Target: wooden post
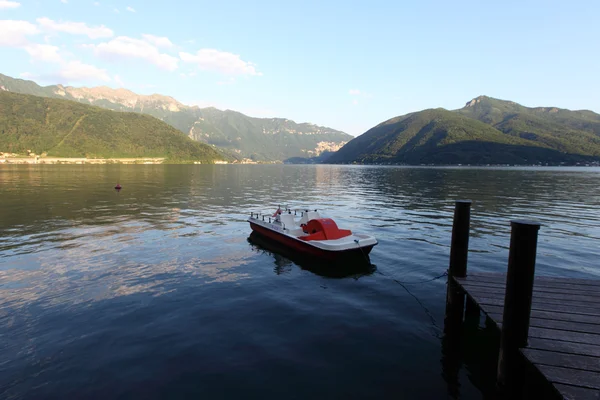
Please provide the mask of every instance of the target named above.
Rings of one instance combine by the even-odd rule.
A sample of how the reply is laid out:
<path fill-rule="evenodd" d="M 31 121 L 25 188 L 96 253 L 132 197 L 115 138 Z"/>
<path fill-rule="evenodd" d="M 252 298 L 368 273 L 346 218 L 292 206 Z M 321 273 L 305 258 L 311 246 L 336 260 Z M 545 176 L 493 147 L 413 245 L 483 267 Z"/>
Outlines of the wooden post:
<path fill-rule="evenodd" d="M 449 271 L 449 275 L 459 277 L 465 277 L 467 269 L 468 246 L 469 238 L 470 215 L 471 201 L 469 200 L 461 200 L 456 201 L 454 215 L 452 234 L 451 245 Z"/>
<path fill-rule="evenodd" d="M 464 312 L 464 306 L 465 294 L 458 286 L 452 277 L 466 277 L 468 242 L 471 201 L 457 201 L 455 207 L 448 274 L 446 305 L 444 324 L 444 337 L 442 341 L 442 354 L 443 376 L 447 383 L 449 393 L 458 396 L 459 386 L 459 374 L 462 364 L 462 347 L 461 334 Z"/>
<path fill-rule="evenodd" d="M 464 310 L 464 294 L 457 286 L 452 278 L 455 277 L 466 277 L 469 233 L 471 201 L 467 200 L 456 201 L 454 215 L 448 275 L 445 327 L 454 330 L 454 327 L 462 322 Z"/>
<path fill-rule="evenodd" d="M 511 235 L 502 326 L 497 378 L 499 385 L 509 388 L 514 385 L 514 379 L 517 375 L 518 358 L 518 349 L 527 345 L 532 299 L 538 235 L 540 224 L 536 222 L 524 221 L 511 221 Z"/>

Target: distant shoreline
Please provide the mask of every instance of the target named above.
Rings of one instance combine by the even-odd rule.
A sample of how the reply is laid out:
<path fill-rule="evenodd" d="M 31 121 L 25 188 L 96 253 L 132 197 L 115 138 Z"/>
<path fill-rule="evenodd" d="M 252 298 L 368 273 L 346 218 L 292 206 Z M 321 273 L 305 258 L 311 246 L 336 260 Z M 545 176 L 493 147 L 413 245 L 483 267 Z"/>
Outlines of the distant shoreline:
<path fill-rule="evenodd" d="M 74 165 L 91 164 L 181 164 L 197 164 L 208 165 L 231 164 L 256 164 L 260 163 L 246 159 L 232 162 L 221 160 L 215 160 L 211 162 L 192 160 L 178 161 L 169 160 L 164 157 L 150 157 L 128 158 L 97 158 L 75 157 L 58 157 L 14 155 L 16 154 L 6 155 L 0 154 L 0 165 L 37 164 L 49 164 L 53 165 L 60 164 Z"/>
<path fill-rule="evenodd" d="M 0 158 L 0 164 L 163 164 L 166 158 L 109 158 L 105 159 L 95 158 L 78 158 L 56 157 L 30 157 L 24 156 L 20 157 L 8 157 Z"/>

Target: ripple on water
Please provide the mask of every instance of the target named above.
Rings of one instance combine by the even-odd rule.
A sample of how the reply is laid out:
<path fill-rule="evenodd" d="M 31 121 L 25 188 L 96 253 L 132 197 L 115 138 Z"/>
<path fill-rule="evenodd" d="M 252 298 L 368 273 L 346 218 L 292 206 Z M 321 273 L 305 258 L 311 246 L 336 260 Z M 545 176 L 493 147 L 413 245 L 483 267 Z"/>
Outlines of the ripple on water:
<path fill-rule="evenodd" d="M 454 199 L 473 199 L 469 269 L 481 271 L 503 271 L 507 262 L 511 219 L 524 218 L 542 222 L 536 270 L 539 274 L 597 278 L 600 229 L 598 169 L 407 168 L 340 166 L 9 166 L 0 168 L 0 180 L 7 185 L 0 202 L 0 397 L 20 399 L 53 398 L 113 398 L 258 397 L 268 387 L 273 397 L 391 397 L 414 393 L 426 398 L 446 398 L 450 387 L 459 387 L 462 399 L 481 399 L 479 373 L 459 377 L 459 384 L 443 380 L 441 339 L 446 285 L 443 279 L 420 285 L 405 284 L 437 277 L 447 268 Z M 371 254 L 372 270 L 334 274 L 310 264 L 299 263 L 249 243 L 248 212 L 273 212 L 279 203 L 296 208 L 316 208 L 342 226 L 375 235 L 380 241 Z M 118 179 L 125 189 L 118 193 L 111 189 Z"/>

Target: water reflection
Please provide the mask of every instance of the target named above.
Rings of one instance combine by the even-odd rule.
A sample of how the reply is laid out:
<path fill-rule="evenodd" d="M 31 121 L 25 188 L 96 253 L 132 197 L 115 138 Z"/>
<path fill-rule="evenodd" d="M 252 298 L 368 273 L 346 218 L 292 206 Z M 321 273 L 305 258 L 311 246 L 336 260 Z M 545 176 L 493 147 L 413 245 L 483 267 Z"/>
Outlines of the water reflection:
<path fill-rule="evenodd" d="M 247 393 L 226 392 L 231 396 L 259 396 L 267 385 L 282 397 L 292 389 L 309 397 L 359 396 L 445 398 L 449 392 L 464 399 L 478 399 L 491 386 L 485 356 L 463 342 L 462 368 L 452 358 L 453 346 L 437 334 L 444 315 L 445 286 L 440 280 L 403 289 L 397 282 L 427 281 L 447 269 L 454 199 L 473 199 L 470 271 L 502 271 L 506 268 L 511 218 L 535 219 L 544 223 L 540 235 L 536 273 L 580 277 L 599 276 L 598 249 L 600 214 L 599 169 L 499 169 L 260 165 L 246 166 L 107 165 L 55 166 L 0 166 L 0 369 L 0 398 L 53 398 L 65 394 L 124 393 L 132 397 L 163 398 L 185 386 L 197 397 L 207 396 L 197 387 L 212 387 L 211 397 L 218 397 L 233 381 L 255 389 Z M 334 218 L 340 227 L 375 236 L 379 242 L 370 255 L 375 265 L 333 267 L 289 256 L 253 239 L 247 220 L 250 211 L 273 211 L 277 204 L 318 209 L 323 216 Z M 346 376 L 342 387 L 328 376 Z M 102 377 L 110 391 L 88 377 Z M 116 379 L 114 371 L 128 371 L 128 376 Z M 115 181 L 124 185 L 120 193 L 114 192 Z M 139 394 L 140 386 L 157 389 Z M 438 361 L 443 348 L 443 365 Z"/>

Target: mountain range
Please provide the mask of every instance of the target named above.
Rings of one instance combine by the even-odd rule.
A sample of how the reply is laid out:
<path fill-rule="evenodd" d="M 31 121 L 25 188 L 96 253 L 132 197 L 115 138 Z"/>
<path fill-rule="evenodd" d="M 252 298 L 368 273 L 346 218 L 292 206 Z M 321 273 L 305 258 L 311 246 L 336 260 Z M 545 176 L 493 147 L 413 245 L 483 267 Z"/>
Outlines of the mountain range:
<path fill-rule="evenodd" d="M 159 120 L 150 116 L 137 113 L 116 112 L 71 101 L 0 91 L 0 151 L 21 154 L 32 153 L 58 157 L 117 158 L 143 157 L 164 158 L 170 163 L 189 162 L 211 163 L 226 158 L 211 146 L 193 141 L 178 130 Z"/>
<path fill-rule="evenodd" d="M 247 158 L 257 161 L 281 161 L 294 157 L 307 158 L 316 157 L 327 151 L 336 151 L 353 137 L 340 131 L 307 123 L 296 123 L 288 119 L 276 118 L 254 118 L 235 111 L 184 105 L 173 98 L 157 94 L 149 95 L 140 95 L 125 89 L 114 89 L 107 87 L 81 88 L 59 85 L 41 86 L 32 81 L 13 78 L 0 74 L 0 91 L 7 91 L 24 94 L 74 101 L 116 111 L 126 111 L 147 114 L 157 118 L 181 131 L 195 141 L 216 146 L 232 157 L 240 159 Z"/>
<path fill-rule="evenodd" d="M 234 111 L 184 105 L 171 97 L 160 95 L 139 95 L 125 89 L 112 89 L 107 87 L 81 88 L 60 85 L 40 86 L 32 81 L 11 78 L 0 74 L 0 92 L 4 109 L 0 109 L 0 120 L 4 125 L 0 142 L 0 151 L 12 151 L 34 148 L 52 154 L 85 154 L 105 157 L 166 156 L 173 160 L 190 160 L 200 158 L 208 160 L 249 158 L 255 161 L 282 161 L 294 163 L 454 164 L 564 164 L 600 162 L 600 115 L 588 110 L 573 111 L 554 107 L 529 108 L 513 102 L 482 96 L 476 97 L 459 110 L 429 109 L 396 117 L 383 122 L 355 138 L 334 129 L 277 118 L 253 118 Z M 175 149 L 162 141 L 166 137 L 174 138 Z M 26 98 L 7 96 L 6 94 L 19 93 L 31 96 Z M 56 100 L 60 103 L 42 102 L 39 97 Z M 56 108 L 61 111 L 58 119 L 53 113 Z M 143 133 L 134 122 L 146 127 Z M 138 119 L 140 114 L 148 114 L 145 119 Z M 79 119 L 66 118 L 76 115 Z M 189 145 L 189 151 L 182 150 Z"/>
<path fill-rule="evenodd" d="M 354 139 L 327 159 L 327 163 L 439 164 L 552 164 L 597 162 L 600 158 L 600 115 L 588 110 L 574 111 L 552 107 L 528 108 L 511 101 L 500 100 L 485 96 L 479 96 L 466 104 L 463 108 L 451 111 L 440 108 L 424 110 L 389 119 Z"/>

